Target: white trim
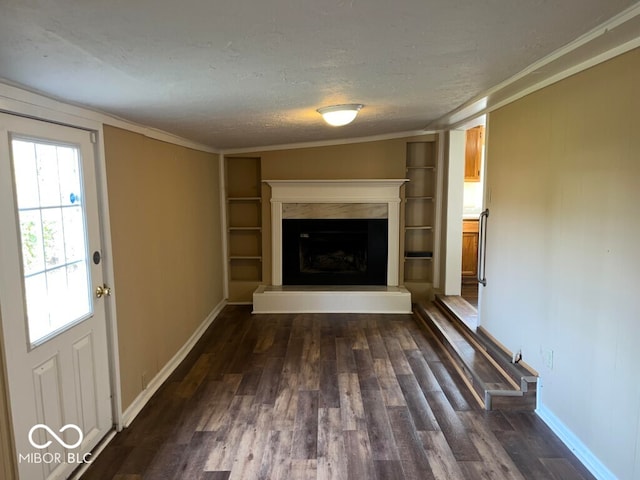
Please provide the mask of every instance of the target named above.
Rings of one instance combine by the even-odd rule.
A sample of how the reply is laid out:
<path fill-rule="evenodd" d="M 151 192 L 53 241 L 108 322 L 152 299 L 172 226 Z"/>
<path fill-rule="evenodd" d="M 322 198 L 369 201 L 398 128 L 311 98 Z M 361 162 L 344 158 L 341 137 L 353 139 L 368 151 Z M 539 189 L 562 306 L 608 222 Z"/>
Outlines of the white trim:
<path fill-rule="evenodd" d="M 187 341 L 149 383 L 146 389 L 142 391 L 125 411 L 122 416 L 124 426 L 127 428 L 161 386 L 186 357 L 208 328 L 214 321 L 227 303 L 225 299 L 220 302 L 201 324 Z"/>
<path fill-rule="evenodd" d="M 440 276 L 441 272 L 440 264 L 440 260 L 442 237 L 441 229 L 442 223 L 442 214 L 444 174 L 444 160 L 445 138 L 445 131 L 440 131 L 437 135 L 436 184 L 435 207 L 434 232 L 435 232 L 432 264 L 433 264 L 433 289 L 440 289 Z"/>
<path fill-rule="evenodd" d="M 110 286 L 112 292 L 106 303 L 106 310 L 108 353 L 113 421 L 117 431 L 122 430 L 121 382 L 119 356 L 118 331 L 116 302 L 117 292 L 113 261 L 113 253 L 110 219 L 106 166 L 105 159 L 104 137 L 102 126 L 97 130 L 98 136 L 96 147 L 96 177 L 98 200 L 98 206 L 100 214 L 101 244 L 101 251 L 104 283 Z"/>
<path fill-rule="evenodd" d="M 56 100 L 41 94 L 32 92 L 20 87 L 13 86 L 6 83 L 0 83 L 0 111 L 29 117 L 79 128 L 99 131 L 102 124 L 106 124 L 138 133 L 150 138 L 201 151 L 212 153 L 220 153 L 220 150 L 163 131 L 131 122 L 102 112 Z"/>
<path fill-rule="evenodd" d="M 221 219 L 221 230 L 222 250 L 224 253 L 222 268 L 223 272 L 223 297 L 228 300 L 229 296 L 229 255 L 230 257 L 228 242 L 228 226 L 227 209 L 226 164 L 225 156 L 222 153 L 219 157 L 219 174 L 220 178 L 219 180 Z"/>
<path fill-rule="evenodd" d="M 282 265 L 283 261 L 282 256 L 282 231 L 283 209 L 282 201 L 276 200 L 272 198 L 271 203 L 271 229 L 272 237 L 271 241 L 272 249 L 272 257 L 271 266 L 272 274 L 272 284 L 276 286 L 282 285 Z"/>
<path fill-rule="evenodd" d="M 476 117 L 495 110 L 543 88 L 636 48 L 640 46 L 640 35 L 630 40 L 618 39 L 615 46 L 608 48 L 606 42 L 615 44 L 616 29 L 634 21 L 640 14 L 640 3 L 637 3 L 607 21 L 543 58 L 533 63 L 506 80 L 476 96 L 472 99 L 428 125 L 426 129 L 457 129 Z M 598 54 L 583 54 L 587 60 L 581 61 L 576 53 L 581 49 L 596 51 L 606 49 Z M 632 29 L 638 30 L 637 25 L 631 25 Z"/>
<path fill-rule="evenodd" d="M 447 195 L 446 202 L 446 209 L 444 213 L 446 250 L 443 258 L 445 273 L 442 286 L 445 295 L 461 295 L 461 277 L 462 267 L 461 263 L 462 241 L 462 229 L 464 182 L 466 132 L 461 130 L 450 130 L 446 155 L 448 160 L 447 176 L 444 180 L 446 186 L 445 190 Z"/>
<path fill-rule="evenodd" d="M 253 314 L 301 313 L 371 313 L 394 314 L 411 314 L 411 294 L 404 286 L 373 287 L 325 286 L 317 288 L 307 287 L 294 287 L 260 286 L 253 294 Z"/>
<path fill-rule="evenodd" d="M 560 81 L 581 72 L 593 67 L 634 49 L 640 47 L 640 37 L 618 46 L 600 54 L 592 57 L 585 61 L 572 66 L 568 68 L 526 88 L 521 89 L 516 93 L 492 105 L 481 112 L 483 114 L 489 113 L 528 95 Z"/>
<path fill-rule="evenodd" d="M 277 286 L 282 286 L 282 233 L 283 203 L 387 203 L 388 232 L 387 277 L 387 286 L 394 287 L 399 286 L 399 276 L 400 248 L 399 244 L 400 232 L 400 188 L 408 179 L 344 179 L 342 180 L 264 180 L 271 188 L 272 274 L 272 285 Z"/>
<path fill-rule="evenodd" d="M 437 133 L 433 130 L 416 130 L 412 131 L 400 132 L 370 136 L 341 139 L 318 141 L 296 143 L 255 147 L 228 149 L 222 150 L 222 153 L 229 155 L 285 150 L 342 145 L 360 143 L 389 140 L 412 137 L 417 137 Z"/>
<path fill-rule="evenodd" d="M 613 474 L 565 424 L 549 410 L 546 406 L 539 404 L 535 412 L 571 451 L 586 468 L 599 480 L 617 480 L 617 476 Z"/>

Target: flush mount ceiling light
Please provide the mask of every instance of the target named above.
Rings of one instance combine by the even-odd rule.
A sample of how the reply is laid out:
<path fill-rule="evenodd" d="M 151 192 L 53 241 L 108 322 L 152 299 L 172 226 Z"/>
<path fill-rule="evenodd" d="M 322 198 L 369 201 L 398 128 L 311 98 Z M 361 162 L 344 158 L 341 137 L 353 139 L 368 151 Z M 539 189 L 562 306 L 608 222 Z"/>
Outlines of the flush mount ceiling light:
<path fill-rule="evenodd" d="M 351 123 L 355 118 L 360 110 L 365 105 L 359 104 L 344 104 L 342 105 L 337 105 L 324 107 L 317 109 L 317 112 L 321 114 L 326 122 L 330 125 L 335 126 L 342 126 Z"/>

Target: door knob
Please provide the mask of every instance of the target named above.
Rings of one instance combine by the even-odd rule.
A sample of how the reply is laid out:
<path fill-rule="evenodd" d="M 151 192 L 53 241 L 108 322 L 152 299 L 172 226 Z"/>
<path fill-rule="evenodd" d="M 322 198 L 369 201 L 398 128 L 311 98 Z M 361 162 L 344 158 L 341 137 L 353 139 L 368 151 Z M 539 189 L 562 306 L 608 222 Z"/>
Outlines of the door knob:
<path fill-rule="evenodd" d="M 105 284 L 102 286 L 98 286 L 96 289 L 96 298 L 100 298 L 104 296 L 110 296 L 111 294 L 111 288 Z"/>

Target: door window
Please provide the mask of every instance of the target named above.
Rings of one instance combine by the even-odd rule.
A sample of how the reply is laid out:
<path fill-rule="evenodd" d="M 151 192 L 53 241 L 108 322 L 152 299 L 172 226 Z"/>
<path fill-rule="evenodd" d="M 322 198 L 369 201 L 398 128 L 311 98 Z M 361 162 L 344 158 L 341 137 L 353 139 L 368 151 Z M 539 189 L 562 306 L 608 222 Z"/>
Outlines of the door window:
<path fill-rule="evenodd" d="M 58 144 L 36 139 L 12 137 L 11 147 L 22 250 L 22 268 L 29 339 L 33 347 L 91 315 L 93 307 L 90 293 L 89 264 L 80 154 L 79 147 L 72 145 Z"/>

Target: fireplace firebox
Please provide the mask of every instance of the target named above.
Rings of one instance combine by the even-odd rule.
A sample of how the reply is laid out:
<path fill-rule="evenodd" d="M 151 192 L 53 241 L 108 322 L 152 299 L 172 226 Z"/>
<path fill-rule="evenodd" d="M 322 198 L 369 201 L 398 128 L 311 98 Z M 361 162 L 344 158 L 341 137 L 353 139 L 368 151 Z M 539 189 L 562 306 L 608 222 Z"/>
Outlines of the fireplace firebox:
<path fill-rule="evenodd" d="M 283 285 L 387 285 L 388 219 L 375 219 L 282 219 L 282 233 Z"/>

